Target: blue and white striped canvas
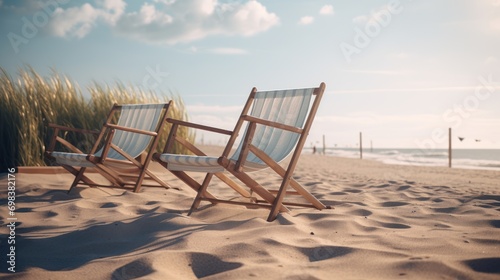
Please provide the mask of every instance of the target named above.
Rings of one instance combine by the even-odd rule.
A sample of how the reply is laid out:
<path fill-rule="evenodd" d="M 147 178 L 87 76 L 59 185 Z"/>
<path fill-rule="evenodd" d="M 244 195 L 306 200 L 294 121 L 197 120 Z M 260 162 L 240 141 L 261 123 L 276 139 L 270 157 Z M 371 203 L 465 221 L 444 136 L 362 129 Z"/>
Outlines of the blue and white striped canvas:
<path fill-rule="evenodd" d="M 266 91 L 256 92 L 254 101 L 250 115 L 258 118 L 280 123 L 301 128 L 303 127 L 310 105 L 311 98 L 314 92 L 315 88 L 308 88 L 306 89 L 299 89 L 272 91 Z M 263 151 L 277 162 L 281 162 L 292 152 L 296 145 L 300 136 L 299 134 L 272 127 L 261 125 L 257 125 L 252 144 Z M 168 169 L 181 171 L 218 172 L 224 169 L 218 165 L 216 157 L 203 157 L 167 154 L 162 154 L 159 159 L 168 164 Z M 244 171 L 253 171 L 268 167 L 258 157 L 251 153 L 249 153 L 244 166 Z M 235 162 L 238 159 L 243 143 L 241 143 L 230 159 Z M 199 161 L 194 160 L 199 158 Z"/>
<path fill-rule="evenodd" d="M 131 104 L 122 106 L 119 119 L 117 125 L 130 128 L 151 131 L 155 131 L 159 121 L 160 116 L 165 104 Z M 153 137 L 151 136 L 119 130 L 116 130 L 112 142 L 130 155 L 135 158 L 145 151 Z M 55 158 L 57 163 L 65 165 L 85 167 L 90 167 L 94 165 L 86 159 L 87 155 L 83 154 L 60 152 L 52 152 L 51 156 Z M 124 157 L 113 149 L 110 149 L 108 153 L 107 158 L 119 160 L 125 160 Z M 101 157 L 102 149 L 94 154 Z"/>

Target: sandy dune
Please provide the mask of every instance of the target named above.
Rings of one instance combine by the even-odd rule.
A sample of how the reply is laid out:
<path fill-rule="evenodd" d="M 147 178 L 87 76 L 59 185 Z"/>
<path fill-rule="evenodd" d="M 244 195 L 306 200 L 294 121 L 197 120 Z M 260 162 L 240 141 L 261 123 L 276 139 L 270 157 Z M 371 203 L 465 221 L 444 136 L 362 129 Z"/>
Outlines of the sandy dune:
<path fill-rule="evenodd" d="M 5 191 L 1 195 L 1 272 L 5 279 L 303 279 L 500 279 L 500 172 L 490 171 L 387 165 L 372 161 L 329 157 L 304 154 L 299 163 L 295 177 L 327 205 L 332 205 L 335 209 L 322 211 L 294 208 L 290 214 L 279 215 L 274 222 L 266 223 L 267 211 L 226 205 L 204 205 L 190 217 L 185 216 L 195 193 L 166 172 L 161 177 L 181 190 L 153 188 L 145 188 L 138 194 L 116 189 L 78 187 L 69 195 L 65 192 L 73 178 L 67 174 L 17 174 L 16 274 L 5 269 L 8 208 Z M 209 189 L 215 194 L 226 197 L 234 194 L 222 184 L 215 182 Z M 278 179 L 264 172 L 256 176 L 264 186 L 278 185 Z M 0 186 L 7 186 L 6 176 L 1 177 Z"/>

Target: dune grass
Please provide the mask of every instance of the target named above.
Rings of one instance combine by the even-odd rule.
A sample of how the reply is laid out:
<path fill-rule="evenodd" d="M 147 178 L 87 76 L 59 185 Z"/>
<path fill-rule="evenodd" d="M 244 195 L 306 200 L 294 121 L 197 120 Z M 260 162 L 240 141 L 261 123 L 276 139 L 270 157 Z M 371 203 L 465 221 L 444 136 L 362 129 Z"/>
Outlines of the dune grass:
<path fill-rule="evenodd" d="M 91 98 L 86 98 L 77 84 L 65 76 L 53 71 L 49 77 L 42 77 L 31 67 L 20 70 L 18 79 L 14 79 L 0 66 L 0 167 L 29 166 L 41 166 L 50 164 L 44 160 L 43 155 L 52 132 L 45 126 L 48 122 L 78 128 L 99 130 L 113 104 L 159 103 L 174 100 L 174 107 L 169 110 L 169 117 L 184 120 L 188 117 L 182 100 L 179 95 L 170 94 L 161 96 L 151 91 L 145 91 L 133 86 L 127 86 L 118 82 L 112 86 L 95 83 L 87 87 Z M 68 133 L 65 138 L 85 152 L 89 151 L 95 140 L 91 136 L 73 133 Z M 158 150 L 163 148 L 170 127 L 168 124 L 163 131 Z M 194 140 L 194 134 L 186 128 L 180 128 L 179 133 L 190 140 Z M 176 152 L 183 152 L 180 147 L 175 147 Z"/>

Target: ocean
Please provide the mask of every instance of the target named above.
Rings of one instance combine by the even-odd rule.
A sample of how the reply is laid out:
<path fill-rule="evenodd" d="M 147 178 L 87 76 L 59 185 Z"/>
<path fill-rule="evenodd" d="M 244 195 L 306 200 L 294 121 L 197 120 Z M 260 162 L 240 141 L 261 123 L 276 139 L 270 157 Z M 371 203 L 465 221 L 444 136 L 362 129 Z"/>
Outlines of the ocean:
<path fill-rule="evenodd" d="M 363 158 L 379 161 L 389 164 L 417 165 L 420 166 L 448 166 L 448 149 L 442 149 L 425 150 L 415 149 L 374 149 L 373 150 L 367 149 L 363 151 Z M 500 149 L 456 149 L 452 151 L 452 167 L 458 168 L 500 170 Z M 326 155 L 353 158 L 360 158 L 359 149 L 353 148 L 326 148 Z M 321 147 L 318 151 L 322 151 Z"/>

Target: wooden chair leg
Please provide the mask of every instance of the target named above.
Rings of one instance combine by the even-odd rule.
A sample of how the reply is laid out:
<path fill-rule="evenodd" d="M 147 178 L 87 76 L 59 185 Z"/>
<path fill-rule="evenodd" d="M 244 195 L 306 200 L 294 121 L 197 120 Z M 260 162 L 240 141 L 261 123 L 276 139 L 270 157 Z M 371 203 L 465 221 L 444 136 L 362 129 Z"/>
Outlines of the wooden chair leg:
<path fill-rule="evenodd" d="M 212 173 L 208 173 L 205 178 L 200 188 L 199 189 L 195 199 L 194 200 L 192 205 L 187 215 L 190 216 L 194 210 L 196 210 L 199 206 L 200 203 L 211 180 L 214 174 Z"/>
<path fill-rule="evenodd" d="M 142 185 L 142 183 L 146 174 L 145 170 L 144 169 L 139 172 L 138 180 L 137 178 L 136 184 L 133 191 L 136 193 L 138 193 L 139 192 Z"/>
<path fill-rule="evenodd" d="M 70 188 L 67 193 L 69 194 L 74 187 L 76 186 L 83 176 L 84 173 L 86 169 L 86 167 L 81 167 L 77 175 L 76 175 L 74 180 Z"/>
<path fill-rule="evenodd" d="M 282 202 L 286 193 L 291 177 L 287 174 L 286 174 L 282 182 L 279 190 L 273 203 L 272 202 L 272 207 L 269 215 L 267 221 L 271 222 L 276 218 L 280 211 L 280 209 L 283 205 Z"/>

